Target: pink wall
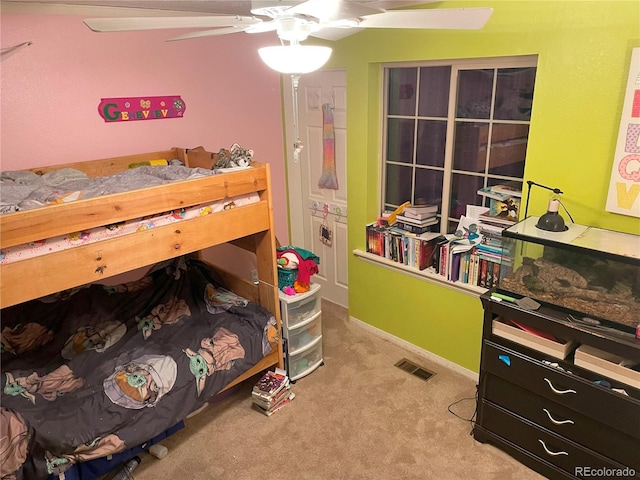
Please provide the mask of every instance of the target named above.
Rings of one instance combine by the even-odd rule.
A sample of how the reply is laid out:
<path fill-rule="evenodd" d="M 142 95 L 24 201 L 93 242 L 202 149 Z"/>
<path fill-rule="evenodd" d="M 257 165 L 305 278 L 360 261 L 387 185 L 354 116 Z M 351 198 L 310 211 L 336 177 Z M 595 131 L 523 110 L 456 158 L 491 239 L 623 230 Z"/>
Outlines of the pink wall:
<path fill-rule="evenodd" d="M 6 48 L 27 41 L 34 43 L 3 60 L 1 65 L 0 168 L 6 170 L 73 162 L 167 149 L 174 146 L 190 148 L 202 145 L 210 151 L 228 148 L 234 143 L 255 150 L 254 159 L 271 163 L 277 237 L 284 243 L 288 241 L 280 81 L 280 76 L 262 63 L 257 54 L 257 47 L 277 44 L 275 33 L 252 35 L 243 33 L 177 42 L 163 42 L 181 31 L 158 31 L 100 34 L 91 32 L 82 22 L 80 16 L 36 15 L 0 15 L 1 47 Z M 98 115 L 97 107 L 102 97 L 181 95 L 186 104 L 185 118 L 176 119 L 107 123 Z"/>

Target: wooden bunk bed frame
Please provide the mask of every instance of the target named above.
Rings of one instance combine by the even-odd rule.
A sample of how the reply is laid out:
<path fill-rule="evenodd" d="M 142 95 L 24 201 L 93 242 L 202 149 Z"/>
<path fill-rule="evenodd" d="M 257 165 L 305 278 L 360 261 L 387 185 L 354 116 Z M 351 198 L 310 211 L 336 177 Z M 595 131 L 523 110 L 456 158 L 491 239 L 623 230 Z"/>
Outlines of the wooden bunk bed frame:
<path fill-rule="evenodd" d="M 256 254 L 258 284 L 223 270 L 217 269 L 232 291 L 259 304 L 273 314 L 277 323 L 278 340 L 271 352 L 249 370 L 225 387 L 229 388 L 272 366 L 284 367 L 283 352 L 279 332 L 281 331 L 276 260 L 276 242 L 273 225 L 270 170 L 268 164 L 252 161 L 251 168 L 127 192 L 7 214 L 0 216 L 0 249 L 111 224 L 255 192 L 259 195 L 259 202 L 180 222 L 18 261 L 0 266 L 0 309 L 36 298 L 110 277 L 223 243 L 230 243 Z M 67 167 L 82 171 L 91 177 L 107 175 L 125 170 L 133 163 L 162 159 L 166 160 L 179 159 L 190 167 L 212 167 L 202 163 L 202 152 L 193 152 L 191 162 L 189 149 L 173 148 L 168 150 L 48 167 L 34 168 L 33 172 L 42 173 Z"/>

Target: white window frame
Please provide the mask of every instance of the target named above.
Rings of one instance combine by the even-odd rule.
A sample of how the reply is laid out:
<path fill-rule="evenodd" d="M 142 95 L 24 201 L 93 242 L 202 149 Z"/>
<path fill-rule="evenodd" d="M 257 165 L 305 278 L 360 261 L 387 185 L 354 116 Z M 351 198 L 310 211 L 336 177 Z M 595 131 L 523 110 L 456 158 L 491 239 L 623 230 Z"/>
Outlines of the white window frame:
<path fill-rule="evenodd" d="M 458 76 L 459 70 L 480 69 L 497 69 L 527 67 L 538 67 L 538 55 L 526 55 L 524 56 L 479 58 L 480 59 L 456 59 L 428 60 L 417 62 L 408 62 L 386 63 L 381 64 L 380 87 L 382 104 L 381 105 L 380 125 L 379 176 L 380 180 L 379 187 L 380 211 L 385 211 L 386 157 L 388 136 L 387 125 L 388 89 L 388 70 L 395 68 L 413 68 L 447 66 L 451 67 L 449 106 L 447 121 L 447 134 L 445 146 L 445 160 L 443 170 L 443 181 L 442 202 L 439 215 L 449 211 L 451 188 L 451 182 L 454 171 L 452 167 L 453 163 L 453 143 L 456 118 L 456 103 Z M 441 217 L 440 226 L 440 233 L 446 233 L 450 217 Z M 483 172 L 476 175 L 484 178 L 484 185 L 489 177 Z M 412 194 L 415 187 L 415 174 L 412 179 Z M 414 158 L 417 143 L 414 139 Z M 408 118 L 423 118 L 416 115 Z M 501 124 L 510 122 L 501 119 Z M 495 78 L 493 89 L 495 95 Z M 493 119 L 490 124 L 490 130 L 493 124 Z M 494 94 L 492 101 L 496 99 Z M 520 121 L 513 123 L 524 123 Z M 531 124 L 531 118 L 528 123 Z"/>

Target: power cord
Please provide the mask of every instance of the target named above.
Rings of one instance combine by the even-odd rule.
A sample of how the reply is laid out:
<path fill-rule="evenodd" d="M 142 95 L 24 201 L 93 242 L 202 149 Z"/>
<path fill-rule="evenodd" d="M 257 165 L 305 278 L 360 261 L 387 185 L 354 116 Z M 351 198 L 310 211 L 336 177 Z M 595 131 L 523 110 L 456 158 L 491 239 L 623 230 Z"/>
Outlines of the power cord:
<path fill-rule="evenodd" d="M 476 392 L 475 397 L 468 397 L 462 398 L 450 404 L 447 408 L 448 411 L 456 417 L 460 419 L 471 423 L 471 430 L 468 435 L 472 435 L 474 430 L 477 413 L 478 389 L 479 385 L 476 385 Z M 471 400 L 476 401 L 476 405 L 473 413 L 470 418 L 466 418 L 459 415 L 452 410 L 452 407 L 464 401 L 468 401 Z"/>

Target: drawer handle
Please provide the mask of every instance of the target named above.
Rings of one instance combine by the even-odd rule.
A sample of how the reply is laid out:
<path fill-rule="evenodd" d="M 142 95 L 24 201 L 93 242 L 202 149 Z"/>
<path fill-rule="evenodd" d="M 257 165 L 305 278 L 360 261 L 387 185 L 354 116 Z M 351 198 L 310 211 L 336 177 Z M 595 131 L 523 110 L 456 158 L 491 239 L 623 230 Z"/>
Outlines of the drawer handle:
<path fill-rule="evenodd" d="M 571 389 L 563 390 L 559 390 L 555 388 L 550 380 L 545 377 L 543 377 L 545 381 L 546 381 L 553 392 L 557 394 L 577 393 L 575 390 Z"/>
<path fill-rule="evenodd" d="M 543 440 L 539 439 L 538 440 L 542 445 L 544 449 L 547 454 L 553 456 L 564 455 L 568 455 L 568 453 L 564 451 L 553 452 L 548 449 Z"/>
<path fill-rule="evenodd" d="M 551 422 L 557 425 L 568 424 L 574 424 L 574 422 L 573 421 L 568 419 L 559 421 L 560 420 L 555 420 L 550 413 L 546 408 L 543 408 L 543 410 L 547 415 Z"/>

